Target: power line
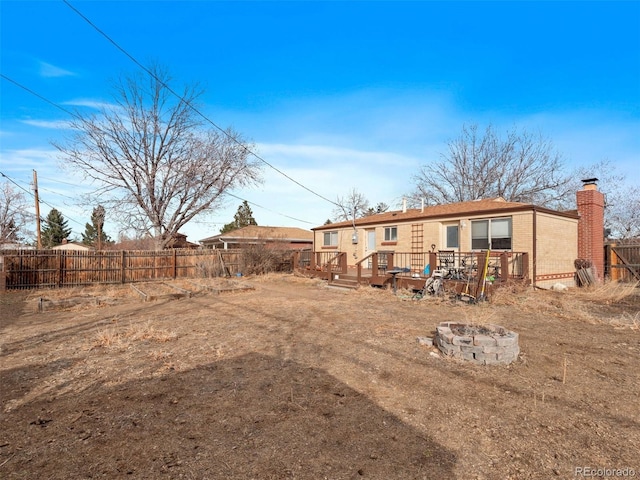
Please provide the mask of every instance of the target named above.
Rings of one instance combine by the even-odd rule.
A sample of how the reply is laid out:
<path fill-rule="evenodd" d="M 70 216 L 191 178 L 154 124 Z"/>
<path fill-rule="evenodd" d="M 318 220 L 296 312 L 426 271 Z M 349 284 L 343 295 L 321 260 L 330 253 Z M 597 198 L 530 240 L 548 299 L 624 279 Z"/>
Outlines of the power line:
<path fill-rule="evenodd" d="M 17 86 L 22 89 L 35 96 L 45 102 L 61 110 L 69 115 L 77 118 L 77 115 L 52 101 L 39 94 L 2 73 L 0 73 L 1 77 Z"/>
<path fill-rule="evenodd" d="M 80 187 L 82 186 L 74 183 L 66 182 L 59 180 L 41 176 L 39 178 L 44 179 L 42 180 L 47 180 L 54 183 L 58 183 L 75 187 Z"/>
<path fill-rule="evenodd" d="M 294 220 L 308 224 L 312 225 L 316 225 L 314 223 L 287 215 L 271 210 L 265 207 L 255 203 L 242 198 L 233 194 L 229 193 L 227 193 L 227 195 L 246 202 L 252 205 L 265 210 L 285 217 Z"/>
<path fill-rule="evenodd" d="M 32 94 L 38 98 L 63 111 L 74 117 L 79 118 L 76 114 L 65 109 L 59 105 L 7 76 L 1 73 L 0 76 L 17 86 Z M 314 223 L 284 214 L 267 208 L 258 204 L 249 201 L 236 195 L 226 192 L 225 194 L 240 200 L 245 201 L 257 207 L 287 218 L 312 225 L 316 225 Z M 45 177 L 40 178 L 56 183 L 77 187 L 79 185 L 71 183 Z M 27 192 L 28 194 L 33 195 L 33 193 L 26 190 L 8 177 L 0 172 L 0 175 L 8 179 L 17 186 Z M 48 190 L 51 193 L 65 197 L 73 200 L 73 198 Z M 247 152 L 259 158 L 255 154 L 245 147 L 243 146 Z M 237 140 L 230 136 L 236 143 L 240 143 Z M 52 208 L 55 208 L 43 201 L 41 201 Z"/>
<path fill-rule="evenodd" d="M 176 92 L 168 85 L 159 78 L 150 70 L 138 61 L 134 56 L 129 53 L 114 40 L 77 9 L 67 0 L 63 0 L 64 3 L 86 22 L 118 49 L 134 63 L 157 81 L 172 94 L 178 98 L 193 110 L 197 114 L 210 124 L 236 143 L 248 153 L 253 156 L 278 173 L 302 188 L 324 200 L 336 206 L 340 206 L 337 203 L 314 191 L 302 184 L 285 173 L 248 148 L 241 142 L 206 116 L 182 96 Z"/>
<path fill-rule="evenodd" d="M 33 196 L 33 193 L 20 185 L 10 177 L 1 172 L 0 171 L 0 176 L 1 176 L 5 178 L 9 181 L 28 194 Z"/>
<path fill-rule="evenodd" d="M 9 181 L 25 192 L 29 195 L 35 198 L 35 194 L 32 192 L 26 189 L 20 185 L 13 179 L 2 172 L 0 172 L 0 176 L 7 179 Z M 59 209 L 53 206 L 40 198 L 39 201 L 44 204 L 53 209 L 60 211 Z M 81 226 L 85 226 L 82 223 L 68 216 L 67 219 Z M 40 216 L 41 221 L 46 221 L 45 217 Z M 66 198 L 71 198 L 70 196 Z"/>

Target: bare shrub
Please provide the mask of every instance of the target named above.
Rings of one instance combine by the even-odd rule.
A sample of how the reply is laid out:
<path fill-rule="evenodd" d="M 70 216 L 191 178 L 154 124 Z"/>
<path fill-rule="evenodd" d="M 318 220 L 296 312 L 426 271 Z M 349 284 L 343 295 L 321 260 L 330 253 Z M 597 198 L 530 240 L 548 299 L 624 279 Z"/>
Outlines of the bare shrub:
<path fill-rule="evenodd" d="M 260 242 L 243 247 L 240 265 L 242 273 L 246 275 L 252 275 L 250 274 L 260 275 L 273 272 L 290 272 L 292 269 L 292 252 L 284 243 L 278 242 Z"/>
<path fill-rule="evenodd" d="M 196 268 L 197 276 L 203 278 L 212 278 L 216 277 L 225 276 L 225 273 L 221 263 L 218 259 L 212 258 L 205 260 L 201 261 L 196 264 Z"/>
<path fill-rule="evenodd" d="M 531 299 L 532 287 L 522 282 L 509 281 L 499 286 L 499 288 L 495 288 L 489 298 L 490 302 L 495 305 L 517 305 L 522 303 Z"/>

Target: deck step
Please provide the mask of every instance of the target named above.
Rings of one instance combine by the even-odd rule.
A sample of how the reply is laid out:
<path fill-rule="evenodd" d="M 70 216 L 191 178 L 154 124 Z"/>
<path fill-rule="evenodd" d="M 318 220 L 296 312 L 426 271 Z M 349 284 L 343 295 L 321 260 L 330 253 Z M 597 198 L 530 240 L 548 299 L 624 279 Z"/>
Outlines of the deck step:
<path fill-rule="evenodd" d="M 339 278 L 340 279 L 335 279 L 331 281 L 328 285 L 328 286 L 348 289 L 357 289 L 359 286 L 357 280 L 355 280 Z"/>

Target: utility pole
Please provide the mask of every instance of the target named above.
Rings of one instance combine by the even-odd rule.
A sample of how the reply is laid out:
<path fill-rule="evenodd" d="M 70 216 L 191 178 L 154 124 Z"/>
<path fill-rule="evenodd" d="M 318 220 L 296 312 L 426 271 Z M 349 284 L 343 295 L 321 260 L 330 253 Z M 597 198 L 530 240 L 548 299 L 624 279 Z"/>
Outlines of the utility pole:
<path fill-rule="evenodd" d="M 37 242 L 37 248 L 40 249 L 42 248 L 41 233 L 40 216 L 39 201 L 38 190 L 37 177 L 37 173 L 35 169 L 33 171 L 33 179 L 35 204 L 36 220 Z"/>

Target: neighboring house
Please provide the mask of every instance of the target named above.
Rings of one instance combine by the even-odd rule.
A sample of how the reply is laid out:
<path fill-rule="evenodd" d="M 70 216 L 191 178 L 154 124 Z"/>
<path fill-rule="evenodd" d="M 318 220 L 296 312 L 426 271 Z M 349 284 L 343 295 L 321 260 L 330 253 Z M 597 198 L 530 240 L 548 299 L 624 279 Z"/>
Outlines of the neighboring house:
<path fill-rule="evenodd" d="M 249 245 L 265 245 L 272 248 L 284 248 L 292 250 L 298 250 L 311 249 L 313 245 L 314 234 L 310 231 L 299 228 L 289 227 L 276 227 L 251 225 L 236 230 L 206 238 L 200 241 L 204 248 L 230 249 L 239 248 Z"/>
<path fill-rule="evenodd" d="M 170 249 L 179 249 L 183 248 L 190 249 L 196 249 L 200 247 L 200 245 L 187 241 L 187 235 L 179 233 L 175 233 L 169 241 L 165 248 Z"/>
<path fill-rule="evenodd" d="M 52 250 L 67 250 L 88 251 L 93 251 L 94 248 L 86 245 L 79 242 L 71 241 L 65 239 L 62 244 L 53 247 Z"/>
<path fill-rule="evenodd" d="M 604 195 L 596 189 L 595 179 L 589 179 L 577 194 L 578 210 L 567 212 L 556 211 L 534 205 L 507 201 L 501 198 L 487 199 L 382 213 L 357 219 L 354 224 L 349 221 L 314 227 L 314 252 L 346 252 L 347 264 L 351 267 L 374 252 L 394 252 L 394 258 L 403 260 L 407 265 L 395 263 L 395 267 L 408 267 L 413 272 L 422 272 L 425 252 L 451 252 L 461 255 L 464 251 L 472 255 L 490 249 L 494 252 L 526 253 L 528 258 L 527 272 L 531 281 L 538 286 L 549 286 L 558 281 L 573 286 L 575 271 L 574 261 L 578 258 L 588 259 L 592 261 L 600 278 L 604 271 Z M 421 264 L 411 265 L 413 257 Z"/>

